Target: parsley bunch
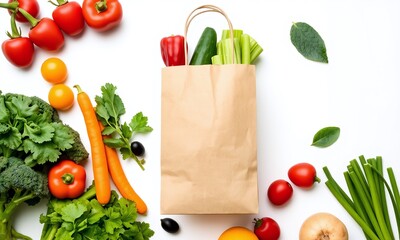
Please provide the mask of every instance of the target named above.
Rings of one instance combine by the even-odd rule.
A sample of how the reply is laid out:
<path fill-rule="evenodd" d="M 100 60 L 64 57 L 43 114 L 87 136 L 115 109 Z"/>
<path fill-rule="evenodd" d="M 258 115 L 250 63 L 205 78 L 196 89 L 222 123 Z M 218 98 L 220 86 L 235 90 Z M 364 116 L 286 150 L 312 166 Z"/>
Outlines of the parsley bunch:
<path fill-rule="evenodd" d="M 64 156 L 79 162 L 84 160 L 88 157 L 88 153 L 83 145 L 77 132 L 69 126 L 63 123 L 59 118 L 57 111 L 52 108 L 48 103 L 35 96 L 31 97 L 19 94 L 9 93 L 3 95 L 0 90 L 0 156 L 9 157 L 17 157 L 24 160 L 27 165 L 31 167 L 38 165 L 42 165 L 48 162 L 55 162 Z"/>
<path fill-rule="evenodd" d="M 109 240 L 125 239 L 128 240 L 148 240 L 154 235 L 154 231 L 150 227 L 149 223 L 137 221 L 137 210 L 134 202 L 119 196 L 115 190 L 112 191 L 110 202 L 104 206 L 99 203 L 95 197 L 96 195 L 94 184 L 92 184 L 83 195 L 76 199 L 70 200 L 60 200 L 53 198 L 49 201 L 47 213 L 40 216 L 40 222 L 44 224 L 41 236 L 41 240 L 61 240 L 86 239 Z"/>
<path fill-rule="evenodd" d="M 107 82 L 101 89 L 102 95 L 95 97 L 96 104 L 96 112 L 98 120 L 102 122 L 104 129 L 102 132 L 103 135 L 112 136 L 103 140 L 105 144 L 110 147 L 119 149 L 124 159 L 133 158 L 144 171 L 144 159 L 140 160 L 138 158 L 132 151 L 130 145 L 134 134 L 145 133 L 150 133 L 153 129 L 148 124 L 148 119 L 141 111 L 132 117 L 130 123 L 124 122 L 122 124 L 121 118 L 126 112 L 123 102 L 119 95 L 116 94 L 117 87 Z"/>

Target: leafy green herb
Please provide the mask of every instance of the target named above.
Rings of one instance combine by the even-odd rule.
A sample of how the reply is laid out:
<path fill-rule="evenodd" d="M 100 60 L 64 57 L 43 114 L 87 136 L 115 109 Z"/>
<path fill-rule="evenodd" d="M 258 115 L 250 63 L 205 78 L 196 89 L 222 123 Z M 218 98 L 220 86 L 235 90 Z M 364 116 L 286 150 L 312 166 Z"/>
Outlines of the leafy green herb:
<path fill-rule="evenodd" d="M 40 222 L 44 224 L 41 236 L 41 240 L 89 239 L 108 240 L 115 240 L 120 239 L 125 240 L 148 240 L 154 235 L 154 231 L 150 227 L 149 223 L 137 221 L 137 210 L 134 202 L 119 196 L 116 191 L 112 190 L 110 202 L 104 206 L 99 203 L 95 197 L 95 188 L 93 183 L 83 195 L 76 199 L 70 200 L 60 200 L 53 198 L 49 201 L 47 213 L 40 216 Z"/>
<path fill-rule="evenodd" d="M 65 124 L 58 118 L 58 114 L 50 105 L 39 98 L 35 97 L 30 97 L 23 95 L 10 93 L 2 95 L 0 90 L 0 152 L 1 156 L 8 157 L 14 156 L 23 159 L 28 166 L 33 167 L 39 164 L 42 165 L 48 162 L 55 162 L 68 152 L 77 152 L 76 156 L 80 155 L 79 159 L 70 158 L 79 162 L 87 159 L 88 153 L 81 142 L 79 134 L 69 126 Z"/>
<path fill-rule="evenodd" d="M 316 30 L 312 27 L 306 23 L 302 22 L 297 22 L 292 25 L 290 32 L 291 41 L 301 55 L 302 54 L 305 58 L 313 61 L 325 63 L 328 63 L 327 53 L 324 41 Z"/>
<path fill-rule="evenodd" d="M 332 194 L 359 225 L 362 229 L 365 235 L 366 239 L 376 240 L 383 239 L 399 239 L 400 235 L 400 198 L 399 191 L 392 167 L 387 168 L 390 184 L 386 181 L 383 169 L 383 163 L 381 155 L 375 158 L 366 159 L 361 155 L 358 162 L 356 159 L 351 160 L 344 174 L 346 184 L 350 194 L 347 194 L 343 188 L 339 185 L 333 177 L 326 165 L 323 170 L 327 178 L 326 185 Z M 390 219 L 390 214 L 388 206 L 389 200 L 385 197 L 389 195 L 392 205 L 392 209 L 396 220 L 398 233 L 396 238 Z"/>
<path fill-rule="evenodd" d="M 329 146 L 336 142 L 339 137 L 340 133 L 340 128 L 338 127 L 327 127 L 320 129 L 314 136 L 312 146 L 324 148 Z"/>
<path fill-rule="evenodd" d="M 113 136 L 104 140 L 104 143 L 108 146 L 114 148 L 119 148 L 124 159 L 133 158 L 144 171 L 144 159 L 140 160 L 138 158 L 131 150 L 130 144 L 135 134 L 144 133 L 150 133 L 153 129 L 148 124 L 148 118 L 140 112 L 133 116 L 129 123 L 125 122 L 122 123 L 121 118 L 126 112 L 123 102 L 119 95 L 116 94 L 117 87 L 107 82 L 101 89 L 102 95 L 95 97 L 96 104 L 96 112 L 98 120 L 102 122 L 105 127 L 102 133 L 104 135 Z"/>

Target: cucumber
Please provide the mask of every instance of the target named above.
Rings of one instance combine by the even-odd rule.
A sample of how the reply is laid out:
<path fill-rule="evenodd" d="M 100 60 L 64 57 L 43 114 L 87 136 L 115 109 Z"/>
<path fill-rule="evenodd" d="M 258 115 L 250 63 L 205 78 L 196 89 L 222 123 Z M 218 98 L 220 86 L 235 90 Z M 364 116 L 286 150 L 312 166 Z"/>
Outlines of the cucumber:
<path fill-rule="evenodd" d="M 210 27 L 206 27 L 203 31 L 203 32 L 196 46 L 191 59 L 189 65 L 203 65 L 210 64 L 212 63 L 211 58 L 215 55 L 217 54 L 217 35 L 216 31 L 212 28 Z"/>

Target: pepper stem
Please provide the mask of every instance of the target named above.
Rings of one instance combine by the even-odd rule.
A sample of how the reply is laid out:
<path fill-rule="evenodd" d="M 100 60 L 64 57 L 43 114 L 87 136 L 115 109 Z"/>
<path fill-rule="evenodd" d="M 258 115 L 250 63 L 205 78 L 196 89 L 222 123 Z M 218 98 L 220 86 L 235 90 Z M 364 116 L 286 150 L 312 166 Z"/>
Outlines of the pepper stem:
<path fill-rule="evenodd" d="M 0 3 L 0 8 L 4 8 L 12 10 L 16 10 L 18 8 L 19 4 L 19 2 L 17 1 L 13 1 L 9 3 Z"/>
<path fill-rule="evenodd" d="M 63 182 L 63 183 L 68 185 L 73 183 L 74 181 L 74 175 L 70 173 L 66 173 L 61 177 Z"/>
<path fill-rule="evenodd" d="M 99 13 L 103 12 L 107 10 L 107 1 L 105 0 L 98 0 L 100 1 L 96 2 L 96 9 L 98 13 Z"/>
<path fill-rule="evenodd" d="M 15 16 L 16 18 L 16 13 L 14 10 L 13 13 L 11 15 L 11 33 L 9 32 L 7 32 L 7 36 L 8 36 L 12 39 L 21 37 L 21 28 L 18 28 L 16 23 Z"/>
<path fill-rule="evenodd" d="M 25 10 L 21 8 L 17 8 L 17 12 L 18 10 L 28 21 L 31 25 L 32 28 L 36 26 L 39 22 L 40 20 L 37 19 L 30 14 Z"/>

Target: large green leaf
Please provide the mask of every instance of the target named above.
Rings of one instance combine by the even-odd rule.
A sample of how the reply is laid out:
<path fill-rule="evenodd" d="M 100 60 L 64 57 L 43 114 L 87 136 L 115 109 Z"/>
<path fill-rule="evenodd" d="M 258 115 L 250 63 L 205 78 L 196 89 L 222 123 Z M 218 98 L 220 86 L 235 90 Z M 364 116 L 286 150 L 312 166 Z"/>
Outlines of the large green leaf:
<path fill-rule="evenodd" d="M 324 41 L 316 30 L 312 27 L 306 23 L 302 22 L 297 22 L 292 25 L 290 33 L 291 41 L 301 55 L 302 54 L 305 58 L 313 61 L 325 63 L 328 63 L 327 50 Z"/>

